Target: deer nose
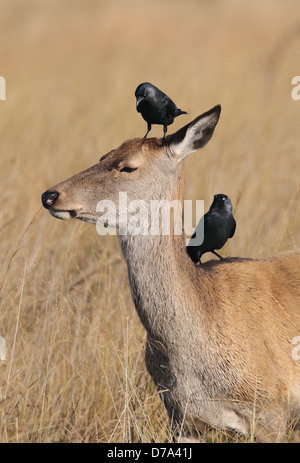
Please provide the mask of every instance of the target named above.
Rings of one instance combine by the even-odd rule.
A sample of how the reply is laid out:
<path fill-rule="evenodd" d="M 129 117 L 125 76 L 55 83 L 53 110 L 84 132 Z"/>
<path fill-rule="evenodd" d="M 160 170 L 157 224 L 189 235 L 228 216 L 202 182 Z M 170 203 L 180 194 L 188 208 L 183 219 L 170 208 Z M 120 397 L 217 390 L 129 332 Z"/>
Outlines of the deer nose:
<path fill-rule="evenodd" d="M 55 191 L 53 192 L 49 192 L 47 189 L 47 191 L 43 193 L 41 199 L 42 199 L 42 203 L 45 208 L 48 209 L 54 204 L 57 199 L 59 195 L 59 193 Z"/>

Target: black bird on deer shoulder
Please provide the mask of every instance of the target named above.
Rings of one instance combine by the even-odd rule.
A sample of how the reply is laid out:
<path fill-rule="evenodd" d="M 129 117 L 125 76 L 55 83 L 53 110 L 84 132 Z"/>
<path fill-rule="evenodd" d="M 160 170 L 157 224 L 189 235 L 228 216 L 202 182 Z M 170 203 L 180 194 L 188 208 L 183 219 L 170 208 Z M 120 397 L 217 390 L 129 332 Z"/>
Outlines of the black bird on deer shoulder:
<path fill-rule="evenodd" d="M 224 246 L 228 239 L 233 237 L 236 227 L 236 222 L 232 214 L 233 209 L 231 201 L 225 194 L 216 194 L 208 212 L 201 218 L 191 239 L 187 247 L 187 252 L 191 258 L 195 263 L 201 262 L 201 258 L 204 253 L 210 252 L 214 254 L 222 260 L 224 259 L 215 250 L 219 250 Z M 197 245 L 197 234 L 198 236 L 198 241 L 203 241 L 201 244 Z"/>
<path fill-rule="evenodd" d="M 172 124 L 174 122 L 174 118 L 182 114 L 187 114 L 187 112 L 178 109 L 176 105 L 166 94 L 150 83 L 146 82 L 139 85 L 135 91 L 136 103 L 136 108 L 138 112 L 140 112 L 143 118 L 147 123 L 147 132 L 144 138 L 146 138 L 151 128 L 152 124 L 163 125 L 163 136 L 162 140 L 164 140 L 167 132 L 167 126 Z"/>

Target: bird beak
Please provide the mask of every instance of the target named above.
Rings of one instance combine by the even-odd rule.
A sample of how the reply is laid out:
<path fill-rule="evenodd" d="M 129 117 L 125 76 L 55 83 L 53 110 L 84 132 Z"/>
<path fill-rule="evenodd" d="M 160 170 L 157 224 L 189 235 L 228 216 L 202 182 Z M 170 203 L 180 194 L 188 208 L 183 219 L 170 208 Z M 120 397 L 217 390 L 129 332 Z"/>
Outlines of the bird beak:
<path fill-rule="evenodd" d="M 137 109 L 139 105 L 144 98 L 142 96 L 138 96 L 140 97 L 137 97 L 136 104 Z"/>

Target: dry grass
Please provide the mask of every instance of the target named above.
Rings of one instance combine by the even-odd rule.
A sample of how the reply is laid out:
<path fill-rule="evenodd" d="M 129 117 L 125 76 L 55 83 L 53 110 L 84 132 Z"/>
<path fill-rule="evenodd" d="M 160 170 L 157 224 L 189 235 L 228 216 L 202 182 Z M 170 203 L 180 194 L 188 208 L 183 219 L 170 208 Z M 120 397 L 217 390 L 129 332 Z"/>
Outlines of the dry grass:
<path fill-rule="evenodd" d="M 0 33 L 0 73 L 7 81 L 7 101 L 0 101 L 1 256 L 0 263 L 0 333 L 7 341 L 7 358 L 1 364 L 1 401 L 0 442 L 145 442 L 170 440 L 170 435 L 165 414 L 145 369 L 143 358 L 144 332 L 135 313 L 129 291 L 126 270 L 115 238 L 100 238 L 92 225 L 74 222 L 67 223 L 54 220 L 40 206 L 40 195 L 46 188 L 95 163 L 100 156 L 126 139 L 144 134 L 147 125 L 135 111 L 134 90 L 141 81 L 149 80 L 165 90 L 189 115 L 176 119 L 172 131 L 219 102 L 224 108 L 214 139 L 205 149 L 186 160 L 186 199 L 204 199 L 207 209 L 214 193 L 226 193 L 232 198 L 238 225 L 236 235 L 225 247 L 223 254 L 260 257 L 299 247 L 300 235 L 299 147 L 300 143 L 299 120 L 300 103 L 291 99 L 291 78 L 299 74 L 300 14 L 297 1 L 221 1 L 131 0 L 127 1 L 31 0 L 1 0 Z M 152 135 L 161 135 L 161 129 L 154 126 Z"/>

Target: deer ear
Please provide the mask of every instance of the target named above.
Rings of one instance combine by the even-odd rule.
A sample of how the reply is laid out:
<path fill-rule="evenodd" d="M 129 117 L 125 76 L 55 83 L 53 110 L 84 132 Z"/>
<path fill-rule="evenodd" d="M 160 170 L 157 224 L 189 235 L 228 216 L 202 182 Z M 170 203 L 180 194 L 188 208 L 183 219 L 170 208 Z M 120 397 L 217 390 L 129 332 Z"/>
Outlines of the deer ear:
<path fill-rule="evenodd" d="M 216 105 L 216 106 L 199 116 L 190 123 L 175 133 L 167 136 L 165 142 L 169 148 L 170 155 L 176 158 L 180 161 L 189 154 L 205 146 L 211 138 L 220 115 L 221 109 L 221 105 Z"/>

